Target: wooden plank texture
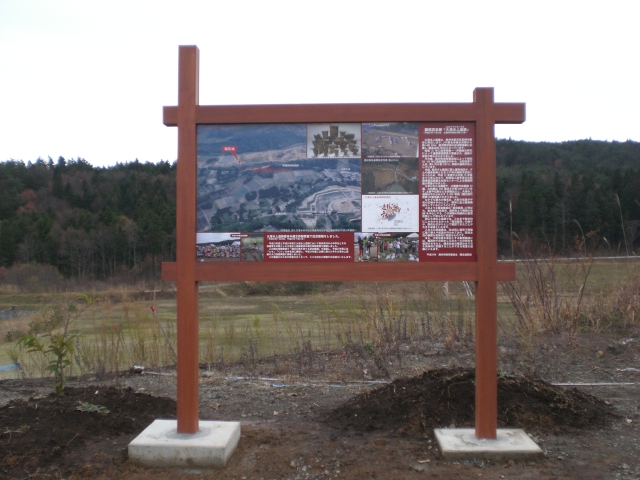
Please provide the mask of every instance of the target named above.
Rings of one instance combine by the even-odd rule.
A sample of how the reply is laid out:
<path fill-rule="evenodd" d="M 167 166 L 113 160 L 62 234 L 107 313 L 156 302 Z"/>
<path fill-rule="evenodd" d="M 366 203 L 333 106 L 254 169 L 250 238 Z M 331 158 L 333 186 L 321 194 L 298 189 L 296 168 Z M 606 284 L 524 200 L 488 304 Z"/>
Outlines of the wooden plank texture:
<path fill-rule="evenodd" d="M 322 104 L 300 105 L 249 105 L 227 106 L 196 106 L 196 123 L 201 124 L 283 123 L 364 122 L 385 122 L 476 121 L 476 110 L 473 103 L 441 103 L 419 104 Z M 496 123 L 522 123 L 525 119 L 524 103 L 496 103 Z M 163 123 L 168 126 L 177 126 L 177 107 L 163 107 Z"/>
<path fill-rule="evenodd" d="M 474 93 L 474 100 L 477 108 L 476 133 L 477 171 L 476 186 L 477 190 L 476 207 L 478 279 L 476 285 L 476 311 L 475 334 L 476 366 L 475 429 L 477 438 L 492 439 L 497 438 L 497 270 L 497 234 L 496 160 L 494 127 L 493 88 L 477 88 Z"/>
<path fill-rule="evenodd" d="M 181 46 L 179 50 L 179 107 L 177 111 L 178 139 L 176 226 L 178 232 L 176 250 L 177 314 L 177 433 L 195 434 L 199 428 L 198 405 L 198 343 L 198 292 L 193 255 L 196 238 L 196 205 L 197 137 L 195 118 L 196 106 L 198 102 L 198 72 L 199 52 L 196 46 Z"/>
<path fill-rule="evenodd" d="M 343 263 L 326 264 L 318 263 L 285 263 L 199 262 L 194 261 L 196 280 L 201 281 L 358 281 L 366 282 L 371 281 L 379 282 L 390 281 L 478 281 L 478 263 L 419 263 L 385 264 L 365 263 L 361 264 Z M 497 266 L 497 280 L 502 281 L 515 281 L 515 262 L 499 262 Z M 176 262 L 162 262 L 162 281 L 175 281 L 177 277 Z"/>

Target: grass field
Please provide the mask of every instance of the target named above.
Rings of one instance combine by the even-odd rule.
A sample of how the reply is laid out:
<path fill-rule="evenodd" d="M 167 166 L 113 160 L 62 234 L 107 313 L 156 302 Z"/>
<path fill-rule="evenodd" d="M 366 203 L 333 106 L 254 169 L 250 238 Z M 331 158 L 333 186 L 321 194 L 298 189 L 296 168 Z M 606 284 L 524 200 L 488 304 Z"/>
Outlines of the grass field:
<path fill-rule="evenodd" d="M 244 362 L 249 367 L 261 358 L 283 355 L 299 355 L 318 350 L 354 349 L 378 359 L 400 354 L 400 347 L 436 338 L 446 346 L 473 337 L 474 298 L 468 296 L 462 283 L 446 283 L 257 284 L 247 283 L 202 284 L 200 288 L 200 358 L 202 363 L 215 364 L 219 369 L 233 362 Z M 510 290 L 499 288 L 498 314 L 501 334 L 531 335 L 541 330 L 568 329 L 601 329 L 638 325 L 638 262 L 584 261 L 578 262 L 518 264 L 518 279 Z M 86 293 L 101 299 L 73 322 L 72 330 L 81 334 L 77 340 L 70 374 L 127 370 L 136 364 L 152 367 L 175 364 L 172 351 L 150 307 L 154 306 L 170 343 L 175 347 L 176 315 L 175 293 L 167 283 L 165 291 L 145 292 L 143 288 L 121 287 Z M 0 378 L 45 375 L 46 360 L 41 353 L 28 354 L 15 348 L 15 338 L 48 318 L 56 305 L 75 301 L 75 294 L 20 293 L 16 287 L 2 286 L 0 290 L 0 310 L 13 309 L 32 313 L 11 319 L 0 320 L 0 366 L 20 361 L 22 371 L 0 372 Z"/>

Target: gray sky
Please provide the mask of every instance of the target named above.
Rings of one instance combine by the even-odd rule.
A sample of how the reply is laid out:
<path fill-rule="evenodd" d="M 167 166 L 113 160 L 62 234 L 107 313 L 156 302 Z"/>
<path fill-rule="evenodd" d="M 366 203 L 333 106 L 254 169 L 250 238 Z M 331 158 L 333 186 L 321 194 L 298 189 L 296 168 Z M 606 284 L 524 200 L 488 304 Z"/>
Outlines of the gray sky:
<path fill-rule="evenodd" d="M 527 122 L 522 125 L 496 127 L 496 137 L 538 141 L 560 141 L 590 138 L 602 140 L 640 140 L 640 64 L 638 60 L 640 3 L 636 0 L 599 2 L 589 1 L 401 1 L 354 0 L 328 1 L 124 1 L 0 0 L 0 160 L 83 157 L 94 165 L 106 165 L 138 159 L 142 161 L 176 160 L 177 130 L 162 125 L 162 106 L 177 104 L 178 45 L 197 45 L 200 49 L 200 104 L 244 104 L 376 102 L 469 102 L 475 87 L 494 86 L 496 101 L 527 103 Z"/>

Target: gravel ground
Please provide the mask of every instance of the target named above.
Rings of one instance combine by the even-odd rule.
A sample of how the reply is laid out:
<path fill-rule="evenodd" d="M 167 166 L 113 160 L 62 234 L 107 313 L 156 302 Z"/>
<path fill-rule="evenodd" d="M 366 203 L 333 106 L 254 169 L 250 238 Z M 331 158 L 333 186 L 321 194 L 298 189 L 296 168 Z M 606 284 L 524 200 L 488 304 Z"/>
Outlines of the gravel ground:
<path fill-rule="evenodd" d="M 539 462 L 511 462 L 494 464 L 482 461 L 452 462 L 443 459 L 432 436 L 387 429 L 366 431 L 329 423 L 330 412 L 363 393 L 369 392 L 398 377 L 410 377 L 435 368 L 469 367 L 473 365 L 473 345 L 458 345 L 450 352 L 438 344 L 424 346 L 405 356 L 402 365 L 388 365 L 390 377 L 386 378 L 371 373 L 369 366 L 343 356 L 329 355 L 312 370 L 286 374 L 281 372 L 297 370 L 280 362 L 277 367 L 270 363 L 259 364 L 253 377 L 239 366 L 201 371 L 200 396 L 200 419 L 241 420 L 242 436 L 238 449 L 225 469 L 150 469 L 131 464 L 126 458 L 126 445 L 136 434 L 125 434 L 96 443 L 74 453 L 77 462 L 65 469 L 54 463 L 46 469 L 27 471 L 20 477 L 7 476 L 3 478 L 130 478 L 135 479 L 220 478 L 224 479 L 417 478 L 459 478 L 640 478 L 640 341 L 612 335 L 587 335 L 583 336 L 540 336 L 526 350 L 516 343 L 500 346 L 500 369 L 532 375 L 550 382 L 579 383 L 618 383 L 611 386 L 579 386 L 579 391 L 596 396 L 609 404 L 617 415 L 606 425 L 591 428 L 552 430 L 536 433 L 532 436 L 545 452 L 545 459 Z M 175 370 L 167 369 L 141 374 L 87 376 L 70 380 L 69 387 L 103 386 L 129 387 L 135 393 L 176 399 Z M 52 387 L 51 379 L 15 379 L 0 382 L 0 409 L 10 407 L 12 401 L 25 401 L 48 395 Z M 2 436 L 4 452 L 7 456 L 7 435 Z"/>

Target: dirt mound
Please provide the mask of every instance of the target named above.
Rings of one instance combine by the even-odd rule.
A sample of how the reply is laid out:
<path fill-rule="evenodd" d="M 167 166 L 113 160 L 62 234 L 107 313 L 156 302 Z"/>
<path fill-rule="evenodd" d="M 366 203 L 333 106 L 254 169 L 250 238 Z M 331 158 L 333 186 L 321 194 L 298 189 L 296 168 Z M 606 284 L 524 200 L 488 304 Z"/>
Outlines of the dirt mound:
<path fill-rule="evenodd" d="M 457 427 L 472 427 L 474 423 L 475 391 L 475 371 L 470 369 L 440 369 L 426 372 L 416 377 L 399 379 L 388 385 L 355 397 L 330 413 L 329 423 L 361 430 L 395 430 L 412 434 L 430 434 L 433 428 L 449 427 L 452 423 Z M 498 378 L 498 427 L 510 427 L 523 428 L 530 432 L 554 432 L 568 428 L 586 428 L 605 424 L 612 412 L 609 406 L 597 398 L 574 389 L 555 387 L 539 379 L 517 375 L 505 375 Z"/>
<path fill-rule="evenodd" d="M 77 459 L 73 454 L 78 447 L 96 443 L 95 455 L 99 457 L 104 454 L 98 445 L 103 442 L 122 444 L 123 449 L 132 438 L 144 429 L 156 418 L 175 418 L 176 405 L 174 400 L 134 392 L 131 388 L 119 389 L 112 387 L 90 387 L 86 388 L 66 388 L 62 397 L 51 393 L 48 397 L 31 398 L 27 401 L 14 401 L 0 409 L 0 478 L 4 475 L 24 477 L 24 471 L 37 469 L 64 471 L 80 462 L 88 463 L 89 459 Z M 110 459 L 104 457 L 101 461 L 109 463 Z M 95 457 L 90 463 L 96 463 Z"/>

